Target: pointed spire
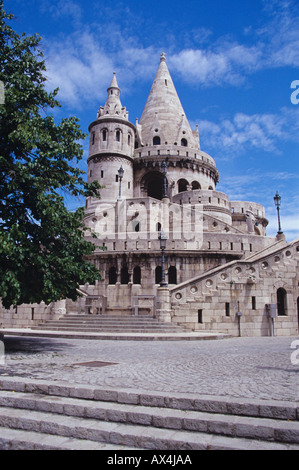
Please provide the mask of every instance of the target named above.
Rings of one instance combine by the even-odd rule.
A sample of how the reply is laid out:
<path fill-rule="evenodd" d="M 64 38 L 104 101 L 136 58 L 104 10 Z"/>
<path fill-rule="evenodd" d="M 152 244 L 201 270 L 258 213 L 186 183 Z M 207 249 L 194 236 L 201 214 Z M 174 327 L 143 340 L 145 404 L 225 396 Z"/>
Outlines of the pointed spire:
<path fill-rule="evenodd" d="M 154 131 L 155 127 L 154 123 L 158 121 L 160 126 L 161 136 L 163 135 L 163 142 L 161 138 L 161 144 L 165 144 L 172 145 L 176 143 L 180 146 L 183 136 L 186 140 L 188 146 L 197 148 L 190 126 L 186 117 L 183 119 L 184 134 L 181 135 L 182 127 L 182 117 L 185 113 L 178 96 L 167 66 L 165 53 L 163 52 L 160 57 L 160 62 L 153 84 L 144 109 L 140 121 L 142 128 L 142 141 L 144 145 L 153 145 L 153 137 L 156 135 Z"/>
<path fill-rule="evenodd" d="M 100 107 L 98 114 L 98 118 L 109 115 L 110 116 L 115 116 L 124 118 L 128 121 L 128 113 L 125 107 L 122 106 L 120 98 L 120 93 L 121 91 L 118 85 L 116 77 L 116 72 L 113 72 L 113 77 L 110 85 L 107 90 L 108 96 L 104 107 Z"/>
<path fill-rule="evenodd" d="M 109 92 L 109 90 L 113 88 L 118 89 L 120 93 L 120 89 L 117 82 L 116 76 L 116 72 L 113 72 L 113 76 L 110 86 L 107 90 L 108 94 Z"/>

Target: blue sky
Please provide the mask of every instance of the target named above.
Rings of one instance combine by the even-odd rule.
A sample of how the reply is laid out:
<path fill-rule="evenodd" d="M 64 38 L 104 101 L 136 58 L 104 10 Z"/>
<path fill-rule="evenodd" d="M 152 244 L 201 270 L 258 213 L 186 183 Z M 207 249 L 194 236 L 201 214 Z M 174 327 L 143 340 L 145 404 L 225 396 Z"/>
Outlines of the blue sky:
<path fill-rule="evenodd" d="M 193 130 L 198 123 L 202 149 L 214 158 L 220 174 L 220 180 L 217 189 L 226 193 L 233 200 L 253 201 L 264 205 L 269 223 L 267 234 L 274 236 L 277 230 L 277 220 L 273 197 L 277 189 L 281 196 L 281 222 L 288 241 L 299 236 L 298 192 L 299 186 L 299 11 L 299 0 L 184 0 L 103 1 L 75 0 L 4 0 L 5 10 L 15 13 L 14 29 L 28 34 L 39 33 L 42 37 L 42 47 L 46 60 L 49 91 L 59 86 L 59 97 L 62 107 L 56 114 L 57 118 L 69 115 L 78 116 L 84 133 L 95 118 L 99 106 L 105 103 L 108 88 L 115 70 L 121 91 L 121 101 L 129 112 L 129 120 L 134 123 L 136 118 L 140 118 L 158 66 L 161 52 L 165 52 L 169 69 L 187 117 Z M 88 139 L 83 144 L 86 153 L 81 166 L 86 171 Z M 68 200 L 69 207 L 75 207 L 76 201 Z"/>

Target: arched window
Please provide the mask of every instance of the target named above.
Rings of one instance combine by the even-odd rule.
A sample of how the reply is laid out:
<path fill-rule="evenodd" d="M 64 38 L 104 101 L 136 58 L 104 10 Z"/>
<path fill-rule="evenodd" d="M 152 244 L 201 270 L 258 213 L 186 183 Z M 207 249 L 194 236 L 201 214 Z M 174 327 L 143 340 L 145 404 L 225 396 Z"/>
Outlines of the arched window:
<path fill-rule="evenodd" d="M 178 181 L 178 192 L 188 191 L 187 190 L 187 188 L 189 184 L 187 180 L 183 179 L 182 179 Z"/>
<path fill-rule="evenodd" d="M 115 135 L 116 137 L 115 138 L 117 142 L 120 142 L 120 137 L 121 133 L 120 130 L 116 130 L 116 134 Z"/>
<path fill-rule="evenodd" d="M 117 274 L 116 269 L 115 267 L 111 267 L 109 270 L 109 284 L 111 285 L 115 285 L 117 281 Z"/>
<path fill-rule="evenodd" d="M 160 137 L 159 136 L 155 136 L 153 139 L 153 145 L 160 145 Z"/>
<path fill-rule="evenodd" d="M 122 266 L 121 273 L 121 284 L 128 284 L 129 282 L 129 276 L 128 269 L 125 265 L 123 268 Z"/>
<path fill-rule="evenodd" d="M 200 183 L 196 181 L 193 181 L 192 184 L 192 190 L 201 189 Z"/>
<path fill-rule="evenodd" d="M 163 174 L 159 171 L 151 171 L 144 176 L 141 182 L 141 185 L 144 189 L 144 193 L 149 197 L 150 197 L 161 200 L 163 196 L 164 192 L 164 179 Z M 167 185 L 167 180 L 166 183 Z"/>
<path fill-rule="evenodd" d="M 157 266 L 155 270 L 155 284 L 160 284 L 160 283 L 162 279 L 162 270 L 161 266 Z"/>
<path fill-rule="evenodd" d="M 107 131 L 105 128 L 102 132 L 102 139 L 103 141 L 107 141 Z"/>
<path fill-rule="evenodd" d="M 280 287 L 277 291 L 277 311 L 278 315 L 286 315 L 287 313 L 287 295 L 285 289 L 281 288 Z"/>
<path fill-rule="evenodd" d="M 175 266 L 170 266 L 168 270 L 168 283 L 171 284 L 177 284 L 177 270 Z"/>
<path fill-rule="evenodd" d="M 131 141 L 131 136 L 132 135 L 128 134 L 128 145 L 130 145 Z"/>
<path fill-rule="evenodd" d="M 156 224 L 156 230 L 157 232 L 161 231 L 161 224 L 162 223 L 158 222 Z"/>
<path fill-rule="evenodd" d="M 184 137 L 182 140 L 181 138 L 181 146 L 187 146 L 187 141 Z"/>
<path fill-rule="evenodd" d="M 135 266 L 133 272 L 133 284 L 141 284 L 141 270 L 139 266 Z"/>

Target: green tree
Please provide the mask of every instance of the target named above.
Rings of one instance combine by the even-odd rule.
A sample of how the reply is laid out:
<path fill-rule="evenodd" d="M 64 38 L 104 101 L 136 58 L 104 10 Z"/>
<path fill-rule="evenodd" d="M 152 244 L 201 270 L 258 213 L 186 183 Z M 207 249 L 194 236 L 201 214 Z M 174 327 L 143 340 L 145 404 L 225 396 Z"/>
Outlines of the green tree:
<path fill-rule="evenodd" d="M 0 105 L 0 297 L 5 308 L 23 303 L 33 303 L 43 301 L 47 304 L 60 299 L 67 298 L 75 299 L 78 295 L 76 290 L 80 284 L 91 283 L 100 278 L 99 271 L 85 258 L 93 252 L 95 246 L 84 239 L 83 207 L 72 213 L 66 209 L 62 195 L 66 192 L 74 196 L 88 196 L 99 197 L 100 186 L 97 182 L 87 183 L 84 178 L 85 173 L 76 166 L 83 156 L 83 150 L 80 142 L 85 136 L 80 129 L 77 118 L 72 117 L 64 119 L 57 125 L 50 111 L 60 105 L 56 99 L 58 89 L 49 94 L 45 88 L 45 63 L 39 44 L 41 39 L 39 35 L 27 36 L 24 32 L 20 37 L 10 25 L 14 15 L 5 13 L 2 0 L 0 1 L 0 80 L 5 86 L 5 103 Z"/>

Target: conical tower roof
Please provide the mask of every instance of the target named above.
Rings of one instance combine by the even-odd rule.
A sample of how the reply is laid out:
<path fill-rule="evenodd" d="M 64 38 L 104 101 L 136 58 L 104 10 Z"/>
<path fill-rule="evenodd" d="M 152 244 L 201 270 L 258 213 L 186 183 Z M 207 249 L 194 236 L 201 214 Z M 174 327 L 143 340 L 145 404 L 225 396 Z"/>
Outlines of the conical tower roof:
<path fill-rule="evenodd" d="M 166 62 L 165 54 L 161 53 L 160 64 L 144 109 L 140 120 L 142 143 L 144 145 L 153 145 L 153 138 L 159 135 L 162 145 L 166 144 L 171 145 L 175 144 L 180 145 L 183 138 L 189 147 L 198 148 L 188 121 L 169 72 Z"/>
<path fill-rule="evenodd" d="M 111 116 L 112 117 L 119 117 L 123 118 L 127 120 L 128 118 L 128 113 L 125 107 L 122 106 L 120 98 L 120 89 L 118 85 L 115 72 L 113 72 L 113 77 L 110 85 L 107 90 L 108 96 L 104 107 L 100 107 L 98 114 L 98 118 L 103 117 Z"/>

